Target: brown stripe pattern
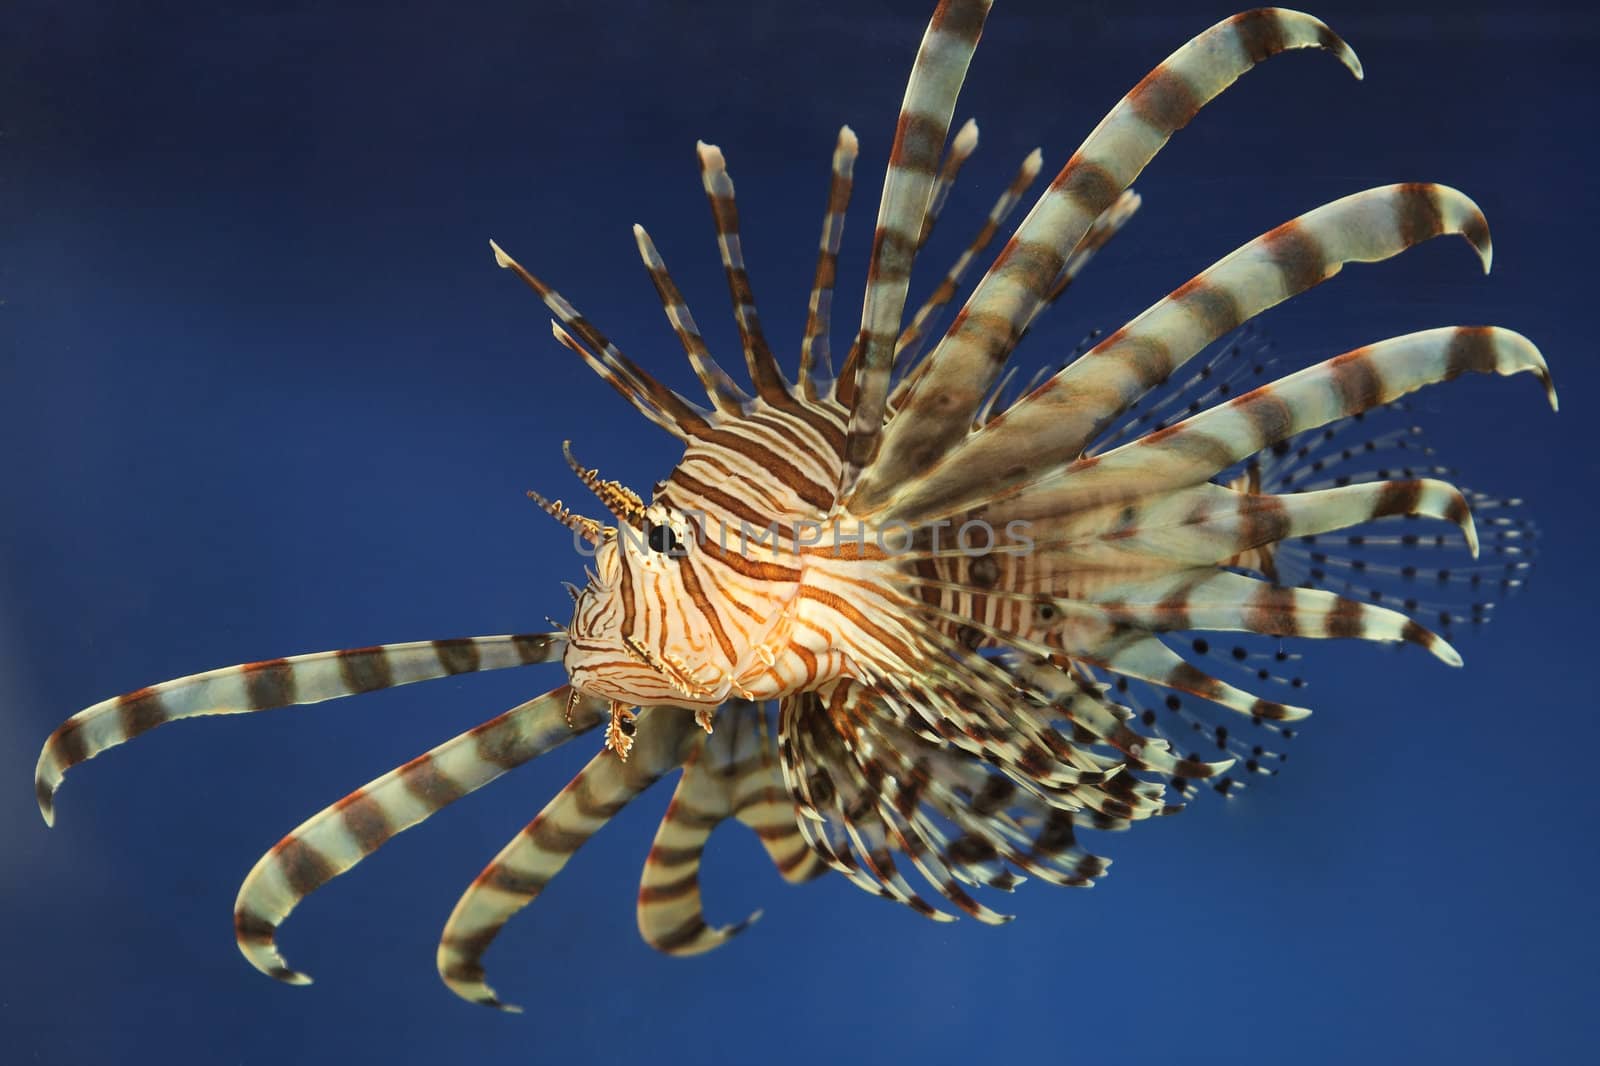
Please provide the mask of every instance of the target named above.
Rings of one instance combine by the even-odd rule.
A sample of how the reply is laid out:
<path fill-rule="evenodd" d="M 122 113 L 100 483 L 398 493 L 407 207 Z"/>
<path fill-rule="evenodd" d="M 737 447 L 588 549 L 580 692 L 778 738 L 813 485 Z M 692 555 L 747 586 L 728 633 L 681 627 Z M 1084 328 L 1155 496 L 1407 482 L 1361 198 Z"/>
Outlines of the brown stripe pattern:
<path fill-rule="evenodd" d="M 275 945 L 276 930 L 301 900 L 378 849 L 392 837 L 511 770 L 596 727 L 603 719 L 605 703 L 582 698 L 569 707 L 570 688 L 564 685 L 481 724 L 367 784 L 301 824 L 261 858 L 242 883 L 235 906 L 235 928 L 240 949 L 253 966 L 272 977 L 294 984 L 309 983 L 310 977 L 289 967 Z"/>
<path fill-rule="evenodd" d="M 832 303 L 836 281 L 837 263 L 845 216 L 853 189 L 853 168 L 859 149 L 857 137 L 848 125 L 840 128 L 832 160 L 828 199 L 823 224 L 816 267 L 808 304 L 807 319 L 801 349 L 798 383 L 805 401 L 816 403 L 821 394 L 818 382 L 832 376 L 830 339 Z"/>
<path fill-rule="evenodd" d="M 930 22 L 912 68 L 891 149 L 868 268 L 859 342 L 861 351 L 840 490 L 844 495 L 876 452 L 889 392 L 889 382 L 913 261 L 926 216 L 939 159 L 958 94 L 993 0 L 941 0 Z"/>
<path fill-rule="evenodd" d="M 795 883 L 815 877 L 826 869 L 800 836 L 792 804 L 780 778 L 765 708 L 755 704 L 735 703 L 720 709 L 714 732 L 685 760 L 683 774 L 657 831 L 641 877 L 636 915 L 641 936 L 656 949 L 675 955 L 698 954 L 713 949 L 748 928 L 760 911 L 730 925 L 715 928 L 704 921 L 698 868 L 704 847 L 716 826 L 733 817 L 755 832 L 785 880 Z"/>
<path fill-rule="evenodd" d="M 1124 191 L 1111 206 L 1098 217 L 1067 259 L 1061 273 L 1045 297 L 1044 304 L 1033 313 L 1035 317 L 1062 296 L 1093 257 L 1116 235 L 1138 210 L 1142 202 L 1140 197 L 1133 189 Z"/>
<path fill-rule="evenodd" d="M 486 981 L 481 958 L 506 922 L 537 897 L 588 839 L 646 788 L 689 758 L 696 731 L 692 715 L 676 708 L 659 707 L 642 710 L 637 719 L 633 747 L 625 762 L 610 751 L 601 751 L 487 866 L 458 901 L 442 934 L 436 961 L 439 974 L 451 991 L 470 1001 L 514 1012 L 518 1007 L 502 1002 Z"/>
<path fill-rule="evenodd" d="M 937 224 L 959 173 L 979 144 L 979 130 L 975 120 L 969 118 L 957 132 L 952 139 L 931 191 L 929 201 L 916 242 L 916 249 L 919 253 L 926 244 Z"/>
<path fill-rule="evenodd" d="M 910 369 L 935 317 L 955 297 L 970 266 L 988 246 L 1036 178 L 1042 165 L 1042 150 L 1034 149 L 1024 160 L 1011 182 L 992 207 L 985 221 L 933 292 L 918 309 L 897 340 L 895 354 L 896 365 L 908 368 L 906 375 L 898 385 L 891 403 L 897 406 L 906 387 L 915 381 L 915 370 Z"/>
<path fill-rule="evenodd" d="M 203 715 L 240 714 L 291 705 L 309 704 L 470 671 L 493 670 L 559 659 L 566 645 L 560 633 L 497 636 L 407 643 L 307 654 L 218 669 L 169 681 L 95 704 L 68 719 L 47 739 L 36 766 L 36 794 L 47 825 L 54 822 L 54 796 L 66 770 L 166 722 Z"/>
<path fill-rule="evenodd" d="M 735 190 L 720 148 L 700 141 L 697 149 L 703 185 L 711 208 L 719 248 L 748 369 L 758 394 L 770 404 L 780 407 L 794 406 L 788 384 L 765 339 L 742 250 Z"/>
<path fill-rule="evenodd" d="M 726 415 L 736 416 L 744 411 L 748 398 L 744 392 L 711 356 L 689 309 L 658 251 L 643 226 L 635 225 L 633 230 L 640 255 L 662 304 L 664 311 L 696 374 L 717 410 Z"/>
<path fill-rule="evenodd" d="M 649 420 L 681 439 L 686 440 L 707 428 L 704 416 L 688 400 L 662 384 L 625 355 L 558 293 L 514 260 L 492 240 L 491 247 L 498 265 L 513 272 L 536 293 L 556 318 L 552 325 L 554 336 L 577 355 Z M 566 330 L 576 333 L 582 343 L 568 334 Z"/>
<path fill-rule="evenodd" d="M 881 456 L 870 475 L 859 479 L 847 502 L 857 514 L 870 514 L 882 508 L 900 485 L 919 476 L 965 438 L 975 413 L 1021 335 L 1058 280 L 1074 248 L 1180 126 L 1263 58 L 1288 49 L 1317 48 L 1331 51 L 1358 77 L 1362 70 L 1352 51 L 1316 18 L 1280 9 L 1261 9 L 1220 22 L 1172 54 L 1116 105 L 1056 176 L 978 286 L 950 330 L 931 355 L 928 370 L 885 435 Z"/>
<path fill-rule="evenodd" d="M 1426 385 L 1448 380 L 1466 371 L 1504 375 L 1528 373 L 1541 382 L 1553 409 L 1556 399 L 1548 368 L 1538 349 L 1522 335 L 1496 327 L 1447 327 L 1411 334 L 1357 349 L 1296 373 L 1109 452 L 1079 461 L 1062 471 L 1052 505 L 1070 507 L 1073 500 L 1093 500 L 1098 506 L 1118 498 L 1144 496 L 1200 484 L 1248 457 L 1300 433 L 1391 402 Z"/>
<path fill-rule="evenodd" d="M 1406 250 L 1417 239 L 1455 233 L 1470 239 L 1486 267 L 1491 251 L 1478 206 L 1453 188 L 1430 185 L 1394 185 L 1364 191 L 1323 206 L 1248 243 L 1180 287 L 1103 341 L 952 451 L 942 462 L 892 496 L 889 511 L 903 520 L 924 520 L 965 509 L 979 496 L 991 495 L 1028 480 L 1035 470 L 1073 460 L 1128 407 L 1212 342 L 1261 312 L 1339 273 L 1347 262 L 1377 262 Z M 1438 224 L 1430 230 L 1413 222 L 1421 201 Z M 1020 468 L 1010 459 L 1026 446 L 1032 462 Z"/>

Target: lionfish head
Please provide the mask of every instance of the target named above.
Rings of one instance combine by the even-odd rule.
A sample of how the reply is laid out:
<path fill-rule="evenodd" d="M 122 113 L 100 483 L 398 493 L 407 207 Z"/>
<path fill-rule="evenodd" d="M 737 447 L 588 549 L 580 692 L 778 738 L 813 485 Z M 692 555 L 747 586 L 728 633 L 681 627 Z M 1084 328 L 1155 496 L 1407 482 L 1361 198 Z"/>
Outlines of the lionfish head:
<path fill-rule="evenodd" d="M 592 558 L 584 587 L 567 586 L 575 602 L 563 663 L 574 689 L 631 706 L 672 705 L 712 709 L 741 691 L 736 681 L 758 661 L 757 645 L 767 638 L 781 609 L 782 590 L 763 587 L 764 597 L 741 597 L 743 627 L 722 624 L 739 583 L 738 567 L 730 565 L 729 554 L 741 550 L 731 543 L 723 551 L 706 529 L 728 528 L 711 515 L 674 506 L 660 493 L 648 504 L 632 490 L 580 464 L 564 444 L 568 464 L 607 509 L 614 525 L 581 515 L 560 502 L 529 494 L 545 511 L 573 531 L 575 547 Z"/>

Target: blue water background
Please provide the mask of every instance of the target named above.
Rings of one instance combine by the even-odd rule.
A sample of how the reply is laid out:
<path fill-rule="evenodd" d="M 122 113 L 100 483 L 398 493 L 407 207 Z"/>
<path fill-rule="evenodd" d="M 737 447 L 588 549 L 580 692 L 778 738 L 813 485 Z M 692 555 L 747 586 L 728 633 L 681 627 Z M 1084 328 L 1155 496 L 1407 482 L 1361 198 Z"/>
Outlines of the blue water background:
<path fill-rule="evenodd" d="M 250 970 L 231 944 L 234 889 L 259 854 L 303 818 L 365 780 L 560 680 L 555 667 L 454 679 L 343 702 L 171 726 L 70 775 L 53 831 L 37 820 L 30 779 L 39 744 L 63 717 L 110 694 L 213 666 L 322 648 L 542 628 L 569 603 L 558 583 L 582 572 L 565 533 L 524 500 L 525 488 L 574 496 L 558 445 L 644 490 L 671 467 L 677 449 L 549 337 L 546 312 L 489 258 L 489 237 L 547 277 L 639 360 L 675 384 L 693 384 L 634 253 L 629 224 L 647 223 L 718 353 L 739 362 L 692 148 L 697 137 L 723 145 L 740 195 L 747 255 L 769 336 L 795 359 L 835 130 L 848 120 L 864 144 L 835 344 L 850 325 L 895 112 L 928 3 L 351 5 L 29 3 L 11 9 L 0 48 L 6 246 L 0 265 L 0 439 L 7 477 L 0 578 L 0 1056 L 13 1063 L 629 1062 L 1579 1062 L 1596 1041 L 1593 643 L 1595 575 L 1594 147 L 1596 13 L 1578 6 L 1317 4 L 1366 61 L 1361 85 L 1324 54 L 1288 54 L 1249 74 L 1176 137 L 1139 182 L 1145 208 L 1027 343 L 1025 365 L 1065 352 L 1089 328 L 1116 326 L 1241 242 L 1323 201 L 1391 180 L 1443 180 L 1478 199 L 1496 237 L 1492 276 L 1453 238 L 1345 275 L 1263 318 L 1291 367 L 1415 328 L 1496 322 L 1528 333 L 1546 352 L 1566 403 L 1552 416 L 1531 379 L 1460 381 L 1426 395 L 1434 441 L 1479 487 L 1523 495 L 1545 530 L 1536 579 L 1451 670 L 1423 654 L 1327 644 L 1308 648 L 1315 707 L 1284 775 L 1244 796 L 1096 842 L 1117 864 L 1093 892 L 1024 886 L 1010 927 L 937 926 L 832 879 L 788 888 L 744 829 L 723 829 L 708 855 L 705 885 L 713 922 L 767 909 L 748 935 L 706 958 L 670 960 L 641 944 L 632 917 L 637 873 L 666 798 L 664 785 L 623 813 L 507 931 L 488 958 L 492 980 L 530 1013 L 508 1018 L 454 1000 L 433 975 L 436 933 L 470 879 L 594 751 L 587 738 L 491 786 L 392 844 L 307 902 L 283 931 L 286 955 L 319 979 L 311 989 L 281 988 Z M 1123 91 L 1226 6 L 1002 3 L 992 17 L 957 114 L 978 116 L 983 135 L 913 291 L 926 292 L 1029 148 L 1043 144 L 1050 174 Z"/>

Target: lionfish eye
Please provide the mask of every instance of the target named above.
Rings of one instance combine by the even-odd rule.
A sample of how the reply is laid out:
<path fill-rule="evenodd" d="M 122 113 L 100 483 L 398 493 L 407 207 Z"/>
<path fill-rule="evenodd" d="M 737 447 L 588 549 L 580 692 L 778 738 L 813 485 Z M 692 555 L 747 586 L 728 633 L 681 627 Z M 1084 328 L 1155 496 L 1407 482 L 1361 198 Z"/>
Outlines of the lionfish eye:
<path fill-rule="evenodd" d="M 654 552 L 666 554 L 675 553 L 678 549 L 679 544 L 674 531 L 670 526 L 647 522 L 646 538 L 649 546 Z"/>

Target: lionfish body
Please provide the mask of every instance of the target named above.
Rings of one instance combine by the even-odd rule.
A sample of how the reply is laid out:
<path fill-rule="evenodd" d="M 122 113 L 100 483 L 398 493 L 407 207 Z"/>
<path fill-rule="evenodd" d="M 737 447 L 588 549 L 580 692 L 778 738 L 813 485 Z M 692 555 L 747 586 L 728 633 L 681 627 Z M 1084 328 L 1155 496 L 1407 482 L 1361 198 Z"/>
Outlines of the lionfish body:
<path fill-rule="evenodd" d="M 1318 20 L 1271 8 L 1222 21 L 1170 56 L 1116 106 L 1042 192 L 944 334 L 929 346 L 930 326 L 1041 170 L 1030 154 L 964 254 L 907 323 L 910 268 L 977 136 L 970 122 L 947 142 L 956 97 L 990 4 L 981 0 L 943 0 L 922 41 L 896 128 L 874 235 L 860 329 L 835 374 L 829 350 L 833 278 L 858 143 L 847 127 L 838 138 L 798 375 L 791 382 L 767 344 L 744 263 L 733 186 L 720 150 L 701 144 L 699 154 L 752 391 L 716 364 L 651 238 L 636 226 L 638 250 L 709 401 L 699 404 L 661 385 L 542 280 L 493 248 L 553 312 L 555 337 L 684 447 L 684 457 L 648 500 L 568 458 L 609 515 L 597 521 L 535 496 L 595 558 L 562 632 L 363 648 L 247 664 L 145 688 L 81 711 L 50 737 L 38 764 L 38 797 L 47 820 L 64 770 L 173 718 L 309 703 L 452 674 L 562 660 L 569 682 L 421 755 L 309 819 L 260 860 L 235 905 L 239 945 L 258 969 L 300 983 L 275 946 L 276 929 L 300 899 L 432 812 L 579 734 L 605 726 L 605 747 L 472 883 L 444 929 L 438 969 L 461 996 L 498 1006 L 480 961 L 497 932 L 621 806 L 669 772 L 683 770 L 644 870 L 638 912 L 642 935 L 669 953 L 703 952 L 744 927 L 705 923 L 697 870 L 711 829 L 731 817 L 755 829 L 785 878 L 800 881 L 832 868 L 869 891 L 946 918 L 906 877 L 908 863 L 954 910 L 1000 922 L 973 888 L 1010 889 L 1027 874 L 1061 885 L 1088 886 L 1108 864 L 1079 846 L 1079 828 L 1116 829 L 1177 810 L 1201 780 L 1228 792 L 1230 767 L 1265 772 L 1273 753 L 1208 722 L 1200 707 L 1282 734 L 1307 710 L 1243 686 L 1290 683 L 1257 660 L 1295 658 L 1236 647 L 1229 661 L 1194 632 L 1414 643 L 1456 665 L 1454 648 L 1421 620 L 1455 586 L 1509 588 L 1520 581 L 1523 526 L 1497 516 L 1484 539 L 1499 559 L 1457 568 L 1426 594 L 1386 593 L 1381 570 L 1328 547 L 1346 528 L 1395 515 L 1454 523 L 1474 556 L 1480 543 L 1468 499 L 1415 451 L 1371 477 L 1322 475 L 1330 463 L 1406 448 L 1406 433 L 1339 442 L 1351 418 L 1459 373 L 1534 373 L 1555 400 L 1543 359 L 1527 339 L 1498 327 L 1448 327 L 1379 342 L 1245 391 L 1230 354 L 1185 364 L 1255 315 L 1359 262 L 1380 261 L 1432 236 L 1460 234 L 1489 266 L 1488 226 L 1471 200 L 1447 186 L 1410 183 L 1366 190 L 1309 212 L 1235 251 L 1020 395 L 1008 392 L 1004 364 L 1029 326 L 1139 207 L 1129 185 L 1172 134 L 1252 65 L 1290 48 L 1328 50 L 1359 77 L 1355 54 Z M 1445 537 L 1391 536 L 1395 550 L 1444 549 Z M 1189 407 L 1153 390 L 1184 370 Z M 1214 760 L 1185 745 L 1192 729 L 1215 741 Z M 1403 585 L 1420 571 L 1406 563 L 1386 575 Z"/>

